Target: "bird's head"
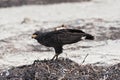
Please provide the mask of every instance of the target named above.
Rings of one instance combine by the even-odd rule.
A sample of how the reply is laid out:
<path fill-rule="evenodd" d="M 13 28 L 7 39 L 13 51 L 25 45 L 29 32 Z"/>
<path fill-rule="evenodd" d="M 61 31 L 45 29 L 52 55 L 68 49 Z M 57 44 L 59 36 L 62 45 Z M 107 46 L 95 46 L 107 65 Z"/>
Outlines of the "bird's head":
<path fill-rule="evenodd" d="M 42 33 L 40 31 L 36 31 L 36 32 L 32 34 L 32 38 L 34 39 L 38 39 L 36 38 Z"/>

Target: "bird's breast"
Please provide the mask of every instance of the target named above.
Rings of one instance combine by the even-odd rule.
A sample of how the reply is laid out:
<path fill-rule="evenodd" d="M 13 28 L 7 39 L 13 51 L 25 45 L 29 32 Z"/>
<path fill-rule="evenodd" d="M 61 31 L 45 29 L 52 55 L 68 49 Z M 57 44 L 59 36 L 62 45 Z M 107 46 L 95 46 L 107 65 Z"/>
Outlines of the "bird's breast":
<path fill-rule="evenodd" d="M 38 40 L 39 43 L 45 46 L 49 47 L 53 47 L 54 43 L 52 40 L 53 39 L 47 38 L 40 38 L 42 39 Z"/>

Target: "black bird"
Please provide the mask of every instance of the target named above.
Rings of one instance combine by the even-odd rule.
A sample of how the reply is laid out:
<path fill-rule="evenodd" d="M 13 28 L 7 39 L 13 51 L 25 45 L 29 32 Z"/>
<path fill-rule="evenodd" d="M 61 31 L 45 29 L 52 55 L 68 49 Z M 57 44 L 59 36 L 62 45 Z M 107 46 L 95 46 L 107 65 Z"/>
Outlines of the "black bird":
<path fill-rule="evenodd" d="M 38 31 L 33 34 L 32 37 L 33 38 L 35 39 L 41 44 L 48 47 L 53 47 L 55 50 L 55 54 L 52 59 L 53 61 L 55 58 L 58 59 L 58 55 L 62 53 L 63 49 L 63 47 L 62 49 L 63 45 L 75 43 L 81 40 L 82 40 L 83 36 L 85 39 L 92 40 L 94 40 L 94 36 L 91 35 L 86 33 L 81 30 L 73 29 L 60 29 L 62 30 L 58 30 L 49 32 L 42 32 Z"/>

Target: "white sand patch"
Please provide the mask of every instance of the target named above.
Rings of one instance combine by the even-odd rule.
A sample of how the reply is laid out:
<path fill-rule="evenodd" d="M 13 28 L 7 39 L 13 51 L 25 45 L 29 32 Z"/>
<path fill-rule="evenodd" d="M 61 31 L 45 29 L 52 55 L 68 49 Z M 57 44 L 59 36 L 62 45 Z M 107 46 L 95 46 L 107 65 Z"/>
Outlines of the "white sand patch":
<path fill-rule="evenodd" d="M 88 20 L 92 18 L 101 18 L 107 20 L 114 21 L 120 21 L 120 0 L 95 0 L 91 2 L 76 3 L 72 3 L 48 5 L 32 6 L 13 7 L 11 8 L 1 8 L 0 11 L 0 40 L 3 40 L 10 39 L 8 43 L 1 42 L 0 49 L 0 68 L 6 68 L 12 66 L 16 66 L 33 63 L 33 61 L 37 59 L 41 60 L 46 59 L 50 59 L 53 57 L 54 53 L 51 49 L 51 51 L 45 51 L 47 47 L 42 47 L 41 49 L 45 50 L 43 51 L 37 51 L 31 50 L 34 48 L 30 46 L 33 45 L 39 45 L 36 41 L 31 39 L 29 35 L 29 38 L 28 35 L 23 37 L 19 35 L 25 33 L 25 35 L 29 33 L 30 36 L 35 30 L 40 30 L 38 29 L 42 28 L 46 29 L 55 27 L 56 25 L 64 23 L 68 21 L 79 19 L 88 19 Z M 67 47 L 63 47 L 65 48 L 64 52 L 59 56 L 61 57 L 66 57 L 71 59 L 75 61 L 80 64 L 86 55 L 87 54 L 89 54 L 84 64 L 93 63 L 99 63 L 102 65 L 108 65 L 115 64 L 120 62 L 120 40 L 107 40 L 107 44 L 106 41 L 99 42 L 95 41 L 91 42 L 80 42 L 76 44 L 70 45 Z M 27 17 L 36 22 L 35 22 L 28 24 L 21 24 L 21 23 L 25 17 Z M 98 23 L 95 24 L 98 25 L 107 27 L 109 25 L 116 27 L 116 24 L 112 23 L 113 24 L 107 24 L 107 26 L 104 22 L 102 25 Z M 74 48 L 78 47 L 81 46 L 92 46 L 89 48 L 79 48 L 74 50 Z M 9 55 L 7 50 L 8 48 L 12 48 L 12 49 L 9 53 Z M 17 50 L 14 52 L 12 52 L 13 48 L 11 47 L 13 47 Z M 68 48 L 73 48 L 73 49 L 69 50 Z M 118 24 L 117 27 L 120 27 Z M 15 39 L 13 38 L 16 37 Z"/>

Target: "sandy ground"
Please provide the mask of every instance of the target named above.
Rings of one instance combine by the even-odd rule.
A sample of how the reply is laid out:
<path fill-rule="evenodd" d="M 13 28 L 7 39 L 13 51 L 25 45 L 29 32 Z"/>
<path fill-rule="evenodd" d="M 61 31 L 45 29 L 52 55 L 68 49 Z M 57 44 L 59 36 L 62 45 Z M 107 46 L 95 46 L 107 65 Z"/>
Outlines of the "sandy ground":
<path fill-rule="evenodd" d="M 119 52 L 120 44 L 120 34 L 119 36 L 120 28 L 120 15 L 119 17 L 120 11 L 120 5 L 119 7 L 120 1 L 118 0 L 93 0 L 92 2 L 74 3 L 58 4 L 42 6 L 25 6 L 19 7 L 5 8 L 1 8 L 0 11 L 0 63 L 0 69 L 5 69 L 9 68 L 13 66 L 17 66 L 25 64 L 29 64 L 33 63 L 33 61 L 37 59 L 41 60 L 46 59 L 50 59 L 54 56 L 54 52 L 52 48 L 47 48 L 41 45 L 31 38 L 31 34 L 37 30 L 43 29 L 44 30 L 51 30 L 57 26 L 63 24 L 69 25 L 68 26 L 68 28 L 74 28 L 81 29 L 86 32 L 93 34 L 96 38 L 96 40 L 92 41 L 83 41 L 70 45 L 68 45 L 64 46 L 64 52 L 59 56 L 62 57 L 69 58 L 80 64 L 86 55 L 87 54 L 89 54 L 84 64 L 91 64 L 89 63 L 100 65 L 112 65 L 120 62 L 120 50 Z M 21 22 L 25 19 L 23 18 L 27 18 L 27 22 L 23 23 Z"/>

